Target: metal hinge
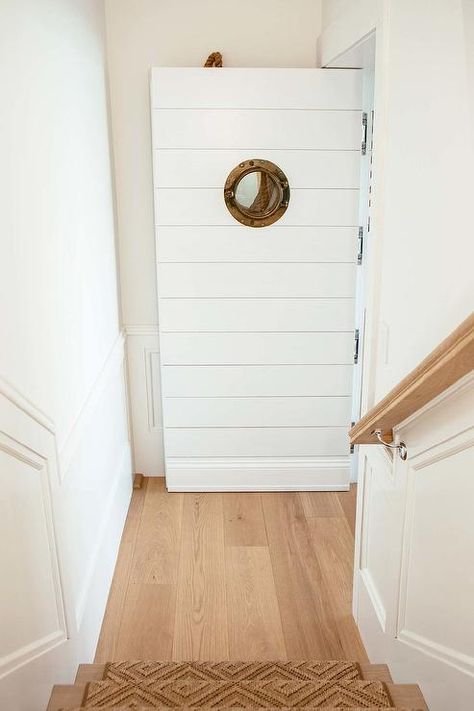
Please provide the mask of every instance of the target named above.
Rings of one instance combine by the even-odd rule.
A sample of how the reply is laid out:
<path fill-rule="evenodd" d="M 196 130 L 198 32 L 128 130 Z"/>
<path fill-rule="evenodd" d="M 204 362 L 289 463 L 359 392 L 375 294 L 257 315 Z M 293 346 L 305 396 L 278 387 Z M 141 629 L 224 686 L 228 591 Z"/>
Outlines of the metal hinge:
<path fill-rule="evenodd" d="M 354 444 L 350 444 L 350 454 L 354 454 L 354 449 L 355 445 Z M 353 426 L 354 428 L 355 422 L 356 421 L 352 421 L 351 424 L 351 430 Z"/>
<path fill-rule="evenodd" d="M 358 232 L 358 245 L 357 264 L 361 266 L 363 259 L 363 253 L 364 239 L 363 228 L 364 227 L 360 226 Z"/>
<path fill-rule="evenodd" d="M 359 358 L 359 350 L 360 334 L 359 329 L 355 329 L 354 346 L 354 364 L 358 364 Z"/>
<path fill-rule="evenodd" d="M 368 117 L 366 112 L 362 112 L 362 133 L 361 154 L 366 156 L 367 147 L 367 143 L 368 121 Z"/>

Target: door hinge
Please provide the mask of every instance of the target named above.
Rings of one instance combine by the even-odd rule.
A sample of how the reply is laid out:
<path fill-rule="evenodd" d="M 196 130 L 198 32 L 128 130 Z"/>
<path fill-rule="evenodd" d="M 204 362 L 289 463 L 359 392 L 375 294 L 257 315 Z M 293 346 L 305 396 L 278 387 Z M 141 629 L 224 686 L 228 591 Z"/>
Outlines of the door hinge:
<path fill-rule="evenodd" d="M 362 133 L 361 154 L 366 156 L 367 149 L 367 145 L 368 123 L 368 117 L 366 112 L 362 112 Z"/>
<path fill-rule="evenodd" d="M 355 445 L 354 444 L 350 444 L 350 454 L 354 454 L 354 449 Z M 356 421 L 352 421 L 351 424 L 351 430 L 353 426 L 354 428 L 355 422 Z"/>
<path fill-rule="evenodd" d="M 362 264 L 363 258 L 364 239 L 363 228 L 364 227 L 360 226 L 358 232 L 358 245 L 357 264 L 360 265 Z"/>
<path fill-rule="evenodd" d="M 355 329 L 354 344 L 354 364 L 358 364 L 359 358 L 359 352 L 360 334 L 359 329 Z"/>

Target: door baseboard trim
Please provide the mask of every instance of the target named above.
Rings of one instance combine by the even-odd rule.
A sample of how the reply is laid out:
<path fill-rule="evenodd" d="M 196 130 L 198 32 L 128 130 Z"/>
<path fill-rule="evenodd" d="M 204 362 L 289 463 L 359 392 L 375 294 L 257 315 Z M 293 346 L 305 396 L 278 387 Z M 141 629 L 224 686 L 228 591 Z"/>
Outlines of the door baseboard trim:
<path fill-rule="evenodd" d="M 266 484 L 250 486 L 232 485 L 225 486 L 199 485 L 176 484 L 167 486 L 167 490 L 172 493 L 203 493 L 250 492 L 308 492 L 312 491 L 331 492 L 340 492 L 349 491 L 350 487 L 345 485 L 334 485 L 330 484 L 324 485 L 297 484 L 291 485 L 271 486 Z"/>
<path fill-rule="evenodd" d="M 350 481 L 349 457 L 319 458 L 237 458 L 168 458 L 166 473 L 167 488 L 170 491 L 344 491 L 349 489 Z"/>

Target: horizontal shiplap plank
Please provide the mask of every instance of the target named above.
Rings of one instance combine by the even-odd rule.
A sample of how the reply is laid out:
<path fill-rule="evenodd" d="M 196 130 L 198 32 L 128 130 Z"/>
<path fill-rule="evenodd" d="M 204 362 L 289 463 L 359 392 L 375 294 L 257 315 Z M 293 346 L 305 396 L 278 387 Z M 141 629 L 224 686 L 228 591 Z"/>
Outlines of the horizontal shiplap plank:
<path fill-rule="evenodd" d="M 207 397 L 282 396 L 350 396 L 352 388 L 353 365 L 267 365 L 263 366 L 248 365 L 246 366 L 163 366 L 162 371 L 162 389 L 164 397 Z"/>
<path fill-rule="evenodd" d="M 352 264 L 328 264 L 282 263 L 268 264 L 246 263 L 165 263 L 158 265 L 158 285 L 160 297 L 303 297 L 339 297 L 350 298 L 354 294 L 356 266 Z"/>
<path fill-rule="evenodd" d="M 152 107 L 157 108 L 186 108 L 190 106 L 204 108 L 270 108 L 357 109 L 361 107 L 362 89 L 360 70 L 315 69 L 287 68 L 221 68 L 216 71 L 205 68 L 194 68 L 152 68 Z"/>
<path fill-rule="evenodd" d="M 240 226 L 225 205 L 223 189 L 163 189 L 155 189 L 155 217 L 157 225 L 162 226 L 198 226 Z M 297 189 L 292 191 L 288 208 L 278 222 L 278 228 L 285 226 L 356 226 L 358 219 L 358 190 Z M 256 236 L 267 228 L 245 228 L 241 227 L 236 236 L 252 229 Z"/>
<path fill-rule="evenodd" d="M 225 299 L 201 298 L 196 299 L 162 298 L 160 302 L 160 325 L 163 332 L 196 331 L 260 331 L 264 332 L 291 331 L 348 331 L 354 328 L 354 298 L 268 299 L 235 298 Z"/>
<path fill-rule="evenodd" d="M 354 333 L 348 333 L 161 333 L 161 353 L 163 365 L 237 364 L 350 364 L 353 360 L 353 345 Z"/>
<path fill-rule="evenodd" d="M 299 188 L 359 188 L 360 151 L 322 150 L 317 151 L 265 150 L 259 149 L 258 158 L 271 161 L 282 169 L 289 181 L 290 189 Z M 170 188 L 222 188 L 230 171 L 243 160 L 242 150 L 189 150 L 171 149 L 154 151 L 154 165 L 155 187 Z M 246 158 L 258 157 L 251 155 Z"/>
<path fill-rule="evenodd" d="M 361 111 L 265 110 L 176 109 L 162 110 L 155 109 L 152 113 L 153 127 L 153 149 L 239 149 L 245 152 L 266 149 L 291 149 L 355 150 L 360 149 L 361 137 Z M 259 157 L 248 153 L 240 159 Z"/>
<path fill-rule="evenodd" d="M 284 229 L 272 226 L 258 230 L 236 226 L 220 226 L 208 227 L 200 226 L 172 227 L 157 227 L 157 254 L 159 262 L 216 262 L 226 261 L 246 262 L 288 262 L 355 262 L 357 258 L 358 244 L 357 227 L 288 227 Z"/>
<path fill-rule="evenodd" d="M 348 428 L 350 424 L 351 412 L 351 399 L 347 397 L 291 397 L 195 398 L 187 397 L 183 398 L 166 398 L 164 402 L 165 427 L 273 427 L 340 426 Z"/>
<path fill-rule="evenodd" d="M 211 457 L 272 457 L 343 456 L 348 454 L 348 440 L 346 428 L 329 428 L 185 428 L 181 429 L 165 428 L 164 437 L 167 457 L 192 457 L 196 456 Z"/>

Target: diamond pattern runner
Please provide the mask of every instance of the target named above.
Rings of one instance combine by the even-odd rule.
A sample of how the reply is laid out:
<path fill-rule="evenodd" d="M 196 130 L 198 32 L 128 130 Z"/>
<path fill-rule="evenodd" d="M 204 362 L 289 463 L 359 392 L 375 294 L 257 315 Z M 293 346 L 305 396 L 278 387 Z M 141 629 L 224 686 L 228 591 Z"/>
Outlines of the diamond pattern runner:
<path fill-rule="evenodd" d="M 347 681 L 320 681 L 316 682 L 280 680 L 251 682 L 247 681 L 217 681 L 183 679 L 179 681 L 161 682 L 153 681 L 136 685 L 117 683 L 109 681 L 90 682 L 87 689 L 85 706 L 98 706 L 97 707 L 126 705 L 131 706 L 160 706 L 170 708 L 188 706 L 213 708 L 222 707 L 256 708 L 269 707 L 280 708 L 335 707 L 350 708 L 359 707 L 364 708 L 390 706 L 390 700 L 382 682 L 361 680 Z"/>
<path fill-rule="evenodd" d="M 289 662 L 284 661 L 268 662 L 188 662 L 126 661 L 109 663 L 105 667 L 104 679 L 120 683 L 129 683 L 133 684 L 187 679 L 191 680 L 238 681 L 275 681 L 279 680 L 312 681 L 330 680 L 335 681 L 361 679 L 358 665 L 352 662 L 340 661 L 311 661 Z"/>
<path fill-rule="evenodd" d="M 349 707 L 323 707 L 325 711 L 425 711 L 424 709 L 420 709 L 393 707 L 378 707 Z M 88 706 L 86 711 L 129 711 L 133 708 L 133 711 L 167 711 L 167 707 L 133 706 L 122 706 L 92 707 Z M 241 711 L 241 707 L 213 707 L 212 711 Z M 270 707 L 265 711 L 292 711 L 288 707 L 275 709 Z M 182 707 L 182 711 L 197 711 L 196 707 Z M 306 707 L 304 711 L 318 711 L 317 707 Z M 83 711 L 84 707 L 69 709 L 67 711 Z M 199 711 L 207 711 L 208 707 L 199 707 Z"/>

